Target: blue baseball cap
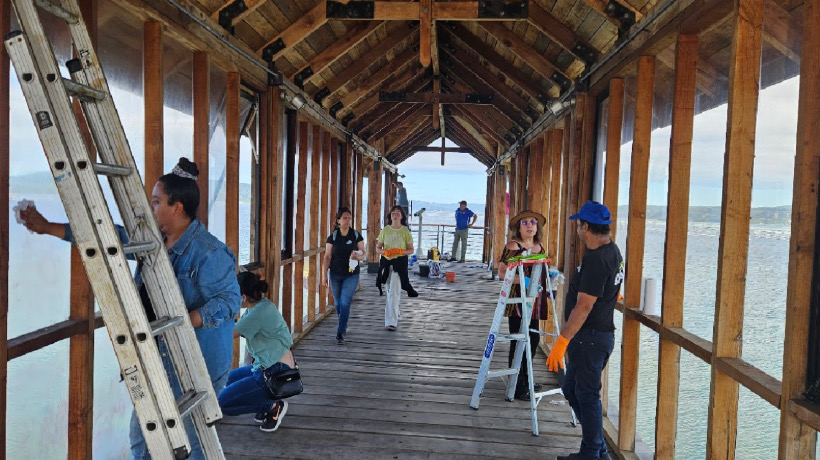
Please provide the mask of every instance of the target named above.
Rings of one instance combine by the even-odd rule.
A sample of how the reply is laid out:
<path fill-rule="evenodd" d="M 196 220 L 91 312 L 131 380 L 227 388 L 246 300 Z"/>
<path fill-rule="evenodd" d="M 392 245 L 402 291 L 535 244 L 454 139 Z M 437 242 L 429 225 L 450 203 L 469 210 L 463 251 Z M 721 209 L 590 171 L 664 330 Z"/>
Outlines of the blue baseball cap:
<path fill-rule="evenodd" d="M 607 224 L 611 224 L 611 216 L 610 212 L 606 206 L 596 201 L 587 201 L 582 207 L 579 212 L 569 217 L 570 220 L 574 220 L 579 219 L 589 223 L 602 225 Z"/>

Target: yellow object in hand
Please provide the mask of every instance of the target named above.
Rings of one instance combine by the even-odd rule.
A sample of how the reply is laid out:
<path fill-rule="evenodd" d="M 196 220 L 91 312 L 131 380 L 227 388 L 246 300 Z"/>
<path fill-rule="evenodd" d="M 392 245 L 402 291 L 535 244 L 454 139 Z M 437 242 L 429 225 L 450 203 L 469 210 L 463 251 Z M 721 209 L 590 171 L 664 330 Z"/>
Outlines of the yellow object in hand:
<path fill-rule="evenodd" d="M 560 368 L 563 369 L 564 367 L 563 359 L 569 342 L 563 335 L 559 335 L 554 343 L 547 359 L 546 364 L 549 370 L 555 372 Z"/>

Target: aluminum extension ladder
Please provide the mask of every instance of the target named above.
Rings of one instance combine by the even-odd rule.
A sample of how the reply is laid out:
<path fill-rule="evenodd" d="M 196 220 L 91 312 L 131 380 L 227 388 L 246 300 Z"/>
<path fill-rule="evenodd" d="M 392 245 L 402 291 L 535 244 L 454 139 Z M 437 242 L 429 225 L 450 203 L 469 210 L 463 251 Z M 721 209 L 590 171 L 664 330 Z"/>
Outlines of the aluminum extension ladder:
<path fill-rule="evenodd" d="M 512 402 L 524 352 L 528 358 L 532 355 L 529 337 L 529 332 L 557 337 L 559 328 L 555 310 L 555 301 L 550 276 L 546 275 L 548 296 L 552 302 L 552 314 L 554 325 L 554 334 L 529 329 L 529 321 L 523 318 L 531 318 L 532 310 L 539 291 L 538 281 L 544 266 L 549 266 L 549 260 L 545 257 L 534 259 L 523 258 L 507 264 L 508 269 L 504 278 L 479 371 L 470 402 L 470 407 L 477 410 L 479 406 L 480 398 L 487 380 L 492 377 L 507 378 L 506 400 Z M 526 359 L 533 436 L 539 436 L 537 407 L 543 397 L 561 393 L 560 387 L 535 394 L 532 360 Z M 500 341 L 517 342 L 512 368 L 489 370 L 496 344 Z M 507 304 L 521 304 L 522 319 L 520 332 L 513 334 L 500 334 L 499 330 Z M 511 298 L 509 296 L 515 275 L 519 276 L 519 292 L 523 293 L 523 297 Z M 526 293 L 524 268 L 527 264 L 533 267 L 529 289 Z M 577 425 L 575 415 L 572 413 L 572 426 Z"/>
<path fill-rule="evenodd" d="M 95 296 L 103 315 L 124 380 L 133 403 L 149 450 L 154 459 L 188 458 L 190 445 L 182 419 L 191 414 L 204 453 L 208 459 L 223 459 L 224 455 L 214 425 L 222 416 L 212 384 L 171 265 L 110 92 L 76 0 L 63 0 L 59 6 L 47 0 L 12 0 L 21 30 L 10 33 L 5 39 L 5 45 L 14 67 L 46 155 Z M 72 79 L 62 77 L 36 7 L 64 20 L 68 25 L 76 58 L 66 63 Z M 98 174 L 107 176 L 131 242 L 123 245 L 119 238 L 100 185 Z M 142 262 L 141 273 L 158 320 L 149 324 L 126 259 L 129 255 Z M 175 399 L 154 338 L 160 333 L 166 341 L 183 392 L 180 400 Z M 102 162 L 98 163 L 92 159 L 69 97 L 80 99 L 85 119 Z"/>

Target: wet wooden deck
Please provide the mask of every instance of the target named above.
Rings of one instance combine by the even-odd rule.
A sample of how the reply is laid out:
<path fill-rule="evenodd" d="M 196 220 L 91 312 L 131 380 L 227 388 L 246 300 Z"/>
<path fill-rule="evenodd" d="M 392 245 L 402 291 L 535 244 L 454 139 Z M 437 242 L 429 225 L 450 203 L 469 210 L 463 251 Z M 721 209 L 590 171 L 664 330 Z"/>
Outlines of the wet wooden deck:
<path fill-rule="evenodd" d="M 564 401 L 560 395 L 543 400 L 539 407 L 540 437 L 532 436 L 528 401 L 506 402 L 503 397 L 504 387 L 500 379 L 491 380 L 484 391 L 479 411 L 468 407 L 497 296 L 499 283 L 481 279 L 488 272 L 468 264 L 445 264 L 458 273 L 454 283 L 410 276 L 421 297 L 410 299 L 403 294 L 401 318 L 396 333 L 384 330 L 384 297 L 378 297 L 374 275 L 362 274 L 362 288 L 355 295 L 345 346 L 335 342 L 336 318 L 329 316 L 294 347 L 305 386 L 304 393 L 289 400 L 289 410 L 279 429 L 274 434 L 260 431 L 251 414 L 224 419 L 217 428 L 228 459 L 305 458 L 362 459 L 471 458 L 528 458 L 549 459 L 578 450 L 580 443 L 580 427 L 571 427 L 568 405 L 549 403 Z M 557 386 L 556 375 L 546 372 L 541 351 L 535 359 L 536 379 L 546 389 Z M 494 355 L 495 368 L 506 366 L 507 344 L 502 344 Z"/>

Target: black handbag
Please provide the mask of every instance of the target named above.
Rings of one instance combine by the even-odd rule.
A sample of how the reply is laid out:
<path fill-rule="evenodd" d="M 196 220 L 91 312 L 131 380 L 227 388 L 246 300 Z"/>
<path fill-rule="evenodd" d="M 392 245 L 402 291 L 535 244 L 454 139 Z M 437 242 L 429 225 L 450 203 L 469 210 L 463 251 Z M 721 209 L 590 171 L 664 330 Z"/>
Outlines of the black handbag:
<path fill-rule="evenodd" d="M 294 368 L 285 370 L 272 375 L 265 374 L 265 381 L 272 398 L 276 400 L 285 399 L 299 394 L 303 392 L 303 386 L 298 368 L 298 365 Z"/>

